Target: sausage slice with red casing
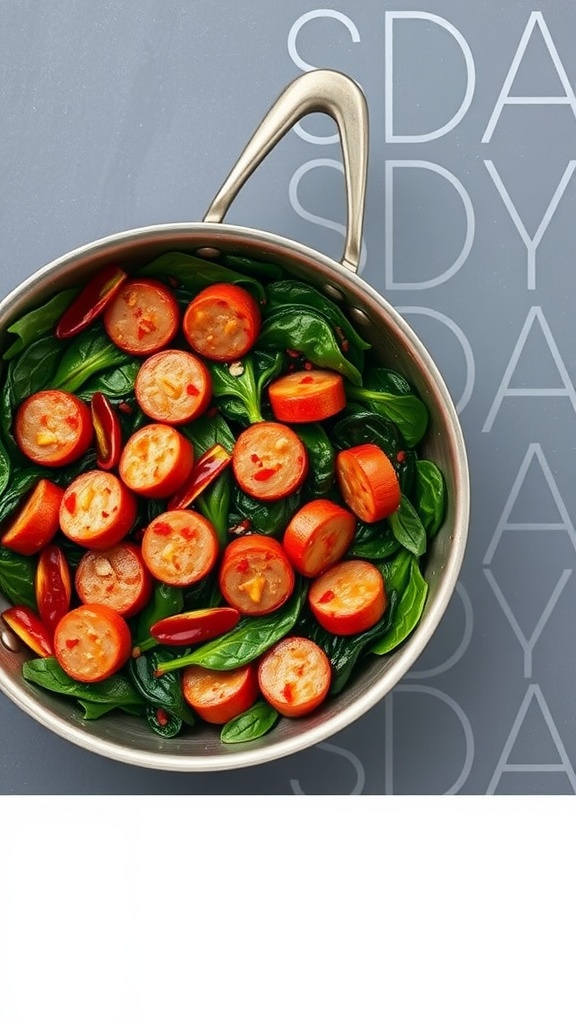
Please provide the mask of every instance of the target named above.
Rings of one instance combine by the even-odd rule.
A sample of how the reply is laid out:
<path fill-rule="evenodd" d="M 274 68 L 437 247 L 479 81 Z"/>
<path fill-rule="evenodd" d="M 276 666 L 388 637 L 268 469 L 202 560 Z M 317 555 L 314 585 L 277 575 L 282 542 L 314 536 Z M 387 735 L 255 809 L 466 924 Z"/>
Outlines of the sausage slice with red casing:
<path fill-rule="evenodd" d="M 229 605 L 238 609 L 242 614 L 256 616 L 273 612 L 284 604 L 291 595 L 295 584 L 294 572 L 280 543 L 271 537 L 255 534 L 235 539 L 225 549 L 219 573 L 219 584 L 222 595 Z"/>
<path fill-rule="evenodd" d="M 38 464 L 53 467 L 58 467 L 71 463 L 86 452 L 92 440 L 93 430 L 91 415 L 88 406 L 73 394 L 58 390 L 47 390 L 34 393 L 21 404 L 16 415 L 14 431 L 19 448 L 29 459 Z"/>
<path fill-rule="evenodd" d="M 132 435 L 127 441 L 120 458 L 119 473 L 122 480 L 131 491 L 148 498 L 165 498 L 178 491 L 191 474 L 194 461 L 194 452 L 192 444 L 175 428 L 167 424 L 153 423 L 143 427 Z"/>
<path fill-rule="evenodd" d="M 331 680 L 332 666 L 325 652 L 314 642 L 304 637 L 287 637 L 276 644 L 261 658 L 258 669 L 259 686 L 263 696 L 274 708 L 287 717 L 298 717 L 307 714 L 319 706 L 328 694 Z"/>
<path fill-rule="evenodd" d="M 146 567 L 138 546 L 129 542 L 123 542 L 108 549 L 100 551 L 88 551 L 79 562 L 75 575 L 75 587 L 81 601 L 86 604 L 95 603 L 111 607 L 124 617 L 129 617 L 142 610 L 150 598 L 152 590 L 152 579 Z"/>
<path fill-rule="evenodd" d="M 121 669 L 130 656 L 132 645 L 130 631 L 125 621 L 114 609 L 96 604 L 85 604 L 65 614 L 56 627 L 54 637 L 54 653 L 60 665 L 72 678 L 84 683 L 99 683 Z"/>
<path fill-rule="evenodd" d="M 187 586 L 202 579 L 214 568 L 218 555 L 218 541 L 216 532 L 210 521 L 200 514 L 191 510 L 185 509 L 164 512 L 157 517 L 146 527 L 142 540 L 142 555 L 150 573 L 157 579 L 172 586 Z"/>
<path fill-rule="evenodd" d="M 273 422 L 263 422 L 254 424 L 243 431 L 238 437 L 232 453 L 232 469 L 237 482 L 241 489 L 253 497 L 263 501 L 278 500 L 291 494 L 299 488 L 305 479 L 308 469 L 308 456 L 304 444 L 292 429 L 282 424 Z"/>
<path fill-rule="evenodd" d="M 204 363 L 192 353 L 174 349 L 166 349 L 151 356 L 144 361 L 136 377 L 135 386 L 136 398 L 141 409 L 149 418 L 158 422 L 172 424 L 187 423 L 197 418 L 206 410 L 210 402 L 212 391 L 211 377 Z"/>
<path fill-rule="evenodd" d="M 113 546 L 123 539 L 133 527 L 136 516 L 136 499 L 122 481 L 112 474 L 102 470 L 93 470 L 77 477 L 64 492 L 60 508 L 60 529 L 69 539 L 86 548 L 100 550 Z"/>

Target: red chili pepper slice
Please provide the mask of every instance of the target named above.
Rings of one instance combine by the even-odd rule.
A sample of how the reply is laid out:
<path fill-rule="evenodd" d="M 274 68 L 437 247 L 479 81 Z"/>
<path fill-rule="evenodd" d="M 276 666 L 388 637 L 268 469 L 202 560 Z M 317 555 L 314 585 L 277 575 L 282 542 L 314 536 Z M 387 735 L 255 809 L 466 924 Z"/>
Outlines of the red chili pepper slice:
<path fill-rule="evenodd" d="M 104 309 L 108 303 L 112 300 L 127 276 L 126 272 L 116 265 L 106 267 L 99 271 L 83 289 L 64 313 L 57 324 L 55 332 L 59 339 L 69 338 L 77 334 L 92 322 Z"/>
<path fill-rule="evenodd" d="M 150 634 L 161 643 L 176 646 L 185 646 L 207 640 L 220 635 L 233 628 L 239 622 L 240 614 L 235 608 L 223 606 L 215 608 L 185 612 L 160 620 L 150 627 Z"/>
<path fill-rule="evenodd" d="M 231 461 L 232 457 L 221 444 L 216 444 L 210 449 L 197 461 L 190 477 L 183 487 L 173 495 L 168 504 L 168 511 L 187 508 L 209 484 L 215 480 Z"/>
<path fill-rule="evenodd" d="M 52 635 L 61 618 L 66 614 L 70 607 L 72 587 L 70 569 L 62 551 L 57 545 L 51 544 L 43 549 L 39 558 L 35 578 L 35 596 L 40 618 Z"/>
<path fill-rule="evenodd" d="M 2 617 L 7 626 L 29 647 L 38 655 L 42 657 L 48 657 L 53 655 L 52 641 L 47 628 L 37 615 L 26 606 L 15 606 L 3 612 Z"/>
<path fill-rule="evenodd" d="M 122 438 L 120 421 L 115 411 L 107 398 L 101 392 L 94 392 L 90 405 L 93 426 L 94 428 L 97 463 L 100 469 L 109 470 L 113 468 L 119 463 L 121 452 Z"/>

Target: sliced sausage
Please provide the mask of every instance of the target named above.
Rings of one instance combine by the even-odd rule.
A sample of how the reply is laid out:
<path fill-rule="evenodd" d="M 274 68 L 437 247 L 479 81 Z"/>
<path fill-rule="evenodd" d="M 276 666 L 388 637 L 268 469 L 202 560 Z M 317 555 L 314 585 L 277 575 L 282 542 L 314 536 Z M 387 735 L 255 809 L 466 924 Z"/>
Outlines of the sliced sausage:
<path fill-rule="evenodd" d="M 129 542 L 123 542 L 108 549 L 100 551 L 89 551 L 81 559 L 75 572 L 75 587 L 81 601 L 86 604 L 100 604 L 114 609 L 122 616 L 129 617 L 142 610 L 150 598 L 152 590 L 152 579 L 146 567 L 138 546 Z"/>
<path fill-rule="evenodd" d="M 100 550 L 113 546 L 124 538 L 133 527 L 136 516 L 136 501 L 134 496 L 122 482 L 112 474 L 101 470 L 94 470 L 78 476 L 64 492 L 60 508 L 60 528 L 69 539 L 86 548 Z"/>
<path fill-rule="evenodd" d="M 84 683 L 97 683 L 109 677 L 122 668 L 131 654 L 131 634 L 126 622 L 114 609 L 96 604 L 86 604 L 70 611 L 62 618 L 56 627 L 54 638 L 54 654 L 64 671 L 74 679 Z"/>
<path fill-rule="evenodd" d="M 205 577 L 215 565 L 218 555 L 218 541 L 214 527 L 205 517 L 191 510 L 176 510 L 163 513 L 154 519 L 145 529 L 142 541 L 142 554 L 149 571 L 156 579 L 173 586 L 187 586 Z"/>
<path fill-rule="evenodd" d="M 90 446 L 93 434 L 92 420 L 88 406 L 73 394 L 58 390 L 48 390 L 34 393 L 22 403 L 18 410 L 15 421 L 15 434 L 18 445 L 23 453 L 35 463 L 46 466 L 57 467 L 71 463 L 84 454 Z"/>
<path fill-rule="evenodd" d="M 202 414 L 208 407 L 212 393 L 211 377 L 205 365 L 192 353 L 174 349 L 160 351 L 146 359 L 138 372 L 135 383 L 136 398 L 141 409 L 149 418 L 161 423 L 178 424 L 190 422 Z"/>
<path fill-rule="evenodd" d="M 287 496 L 297 490 L 305 479 L 308 469 L 308 456 L 306 448 L 294 431 L 280 423 L 266 422 L 252 425 L 240 434 L 233 449 L 232 460 L 232 468 L 237 481 L 242 490 L 254 497 L 263 501 L 273 501 Z"/>
<path fill-rule="evenodd" d="M 181 487 L 191 474 L 194 460 L 193 446 L 180 432 L 170 425 L 156 423 L 147 425 L 134 433 L 127 441 L 121 456 L 119 466 L 120 477 L 129 489 L 142 496 L 150 498 L 164 498 L 173 494 Z"/>
<path fill-rule="evenodd" d="M 273 538 L 255 534 L 235 539 L 225 549 L 219 573 L 219 584 L 222 595 L 228 604 L 238 609 L 242 614 L 256 616 L 274 611 L 283 605 L 291 595 L 295 582 L 294 572 L 281 544 Z"/>

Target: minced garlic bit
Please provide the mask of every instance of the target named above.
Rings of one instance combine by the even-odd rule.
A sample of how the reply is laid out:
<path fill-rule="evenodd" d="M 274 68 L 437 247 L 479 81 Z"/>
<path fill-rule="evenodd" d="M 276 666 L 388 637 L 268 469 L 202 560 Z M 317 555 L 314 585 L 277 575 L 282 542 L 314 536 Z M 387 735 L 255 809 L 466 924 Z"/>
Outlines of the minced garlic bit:
<path fill-rule="evenodd" d="M 230 364 L 229 369 L 230 376 L 237 377 L 241 376 L 244 372 L 244 366 L 241 361 L 237 361 Z"/>

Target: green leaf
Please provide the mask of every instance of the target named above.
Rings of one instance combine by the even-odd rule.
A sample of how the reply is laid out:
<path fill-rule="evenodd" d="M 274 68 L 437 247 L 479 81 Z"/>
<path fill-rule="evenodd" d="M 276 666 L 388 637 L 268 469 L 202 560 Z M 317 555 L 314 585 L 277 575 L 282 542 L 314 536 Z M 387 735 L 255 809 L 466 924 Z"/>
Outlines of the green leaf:
<path fill-rule="evenodd" d="M 199 458 L 215 445 L 220 444 L 228 453 L 232 452 L 235 442 L 235 438 L 226 421 L 221 415 L 217 414 L 209 416 L 205 414 L 192 422 L 181 426 L 181 430 L 194 446 L 195 458 Z"/>
<path fill-rule="evenodd" d="M 254 259 L 250 257 L 226 254 L 224 258 L 224 265 L 234 271 L 255 278 L 261 281 L 277 281 L 283 278 L 285 273 L 282 267 L 276 264 Z"/>
<path fill-rule="evenodd" d="M 4 494 L 9 482 L 11 473 L 11 464 L 4 444 L 0 440 L 0 496 Z"/>
<path fill-rule="evenodd" d="M 84 684 L 69 677 L 53 657 L 32 659 L 25 662 L 22 668 L 22 673 L 25 679 L 53 692 L 99 704 L 113 705 L 117 707 L 143 706 L 142 698 L 126 677 L 116 674 L 105 680 L 96 684 Z"/>
<path fill-rule="evenodd" d="M 229 364 L 210 363 L 209 369 L 212 381 L 213 395 L 216 404 L 223 415 L 230 419 L 236 420 L 244 425 L 263 421 L 261 403 L 263 390 L 267 383 L 281 372 L 284 360 L 282 353 L 251 353 L 242 360 Z M 241 372 L 236 375 L 236 370 L 241 367 Z"/>
<path fill-rule="evenodd" d="M 29 344 L 25 351 L 10 363 L 7 383 L 12 410 L 33 393 L 51 388 L 50 381 L 62 356 L 63 349 L 61 341 L 54 337 L 44 337 Z"/>
<path fill-rule="evenodd" d="M 251 532 L 272 536 L 276 536 L 283 533 L 290 520 L 301 505 L 301 496 L 298 491 L 282 499 L 264 502 L 252 497 L 238 487 L 234 487 L 233 494 L 233 511 L 231 517 L 231 524 L 238 524 L 249 520 Z"/>
<path fill-rule="evenodd" d="M 333 485 L 335 477 L 335 451 L 326 431 L 320 424 L 314 423 L 292 425 L 294 431 L 305 445 L 309 456 L 309 471 L 304 485 L 307 500 L 326 496 L 330 491 Z"/>
<path fill-rule="evenodd" d="M 144 709 L 136 705 L 119 705 L 116 703 L 104 704 L 106 703 L 97 703 L 84 699 L 77 699 L 84 710 L 83 718 L 87 721 L 93 721 L 98 719 L 113 711 L 118 710 L 134 716 L 139 716 L 143 714 Z"/>
<path fill-rule="evenodd" d="M 77 396 L 83 400 L 89 402 L 95 392 L 100 392 L 110 399 L 119 401 L 134 397 L 133 395 L 136 377 L 142 363 L 142 360 L 134 359 L 124 365 L 92 375 L 84 386 L 76 391 Z"/>
<path fill-rule="evenodd" d="M 372 560 L 379 560 L 388 558 L 397 551 L 400 543 L 393 534 L 389 520 L 384 520 L 371 524 L 358 521 L 353 541 L 348 553 L 351 556 Z"/>
<path fill-rule="evenodd" d="M 156 677 L 154 673 L 159 664 L 166 655 L 166 651 L 155 650 L 149 653 L 130 659 L 128 666 L 130 677 L 137 691 L 146 703 L 156 708 L 160 708 L 184 721 L 192 726 L 196 720 L 194 713 L 184 699 L 179 674 L 174 672 L 169 673 Z"/>
<path fill-rule="evenodd" d="M 253 707 L 234 718 L 225 724 L 220 733 L 220 741 L 228 744 L 247 742 L 257 739 L 269 732 L 279 718 L 279 712 L 263 701 L 258 701 Z"/>
<path fill-rule="evenodd" d="M 416 505 L 417 511 L 429 538 L 435 537 L 444 520 L 446 504 L 446 487 L 443 475 L 437 465 L 429 460 L 419 459 L 416 463 Z"/>
<path fill-rule="evenodd" d="M 412 559 L 408 582 L 404 590 L 400 595 L 398 605 L 389 629 L 383 639 L 372 647 L 372 652 L 380 655 L 391 652 L 410 635 L 418 624 L 423 614 L 428 592 L 428 585 L 421 573 L 416 559 Z"/>
<path fill-rule="evenodd" d="M 0 589 L 12 604 L 23 604 L 33 608 L 36 607 L 34 584 L 35 572 L 35 560 L 29 557 L 18 554 L 0 545 Z"/>
<path fill-rule="evenodd" d="M 184 721 L 165 709 L 160 709 L 155 706 L 146 707 L 146 718 L 149 726 L 156 734 L 164 738 L 174 738 L 181 730 Z M 168 720 L 163 725 L 158 721 L 157 714 L 159 710 L 164 711 Z"/>
<path fill-rule="evenodd" d="M 344 355 L 339 347 L 334 333 L 328 323 L 319 315 L 310 310 L 289 307 L 285 309 L 280 309 L 266 320 L 261 330 L 257 343 L 257 349 L 277 351 L 284 353 L 288 350 L 294 350 L 303 355 L 317 367 L 332 369 L 350 380 L 353 384 L 362 385 L 362 378 L 359 371 Z"/>
<path fill-rule="evenodd" d="M 27 313 L 7 328 L 7 333 L 17 335 L 16 339 L 5 351 L 3 355 L 4 360 L 9 360 L 20 354 L 29 344 L 50 333 L 57 324 L 61 316 L 79 292 L 79 288 L 73 288 L 59 293 L 51 298 L 47 303 Z"/>
<path fill-rule="evenodd" d="M 335 334 L 339 345 L 361 374 L 363 369 L 363 352 L 370 349 L 370 345 L 362 338 L 337 305 L 312 286 L 300 281 L 286 280 L 268 286 L 266 292 L 265 319 L 274 314 L 277 310 L 287 306 L 303 307 L 317 312 L 328 322 Z"/>
<path fill-rule="evenodd" d="M 423 402 L 414 394 L 397 395 L 390 392 L 376 390 L 366 387 L 358 387 L 348 385 L 346 389 L 349 398 L 355 399 L 377 413 L 393 421 L 401 432 L 406 443 L 410 448 L 416 445 L 422 440 L 427 429 L 429 416 L 427 408 Z"/>
<path fill-rule="evenodd" d="M 416 511 L 406 496 L 402 495 L 399 509 L 390 516 L 389 520 L 393 535 L 401 545 L 418 557 L 425 553 L 427 545 L 426 531 Z"/>
<path fill-rule="evenodd" d="M 306 589 L 304 585 L 300 584 L 289 602 L 276 612 L 267 615 L 241 619 L 237 626 L 221 637 L 215 639 L 197 648 L 190 653 L 158 665 L 160 671 L 170 671 L 190 665 L 198 665 L 218 671 L 232 670 L 243 666 L 259 657 L 274 644 L 288 634 L 298 620 L 305 599 Z"/>
<path fill-rule="evenodd" d="M 180 613 L 184 606 L 182 588 L 172 587 L 162 582 L 155 582 L 151 599 L 137 617 L 133 633 L 135 637 L 135 646 L 144 649 L 155 646 L 156 642 L 150 635 L 150 627 L 162 619 Z"/>
<path fill-rule="evenodd" d="M 382 573 L 385 583 L 386 592 L 394 591 L 400 594 L 404 591 L 407 586 L 414 557 L 411 553 L 404 548 L 401 548 L 396 555 L 392 558 L 380 563 L 378 567 Z"/>
<path fill-rule="evenodd" d="M 169 252 L 161 255 L 140 269 L 140 276 L 165 277 L 174 278 L 187 289 L 192 297 L 211 284 L 226 282 L 236 284 L 249 290 L 259 302 L 265 300 L 265 291 L 263 285 L 255 278 L 210 260 L 205 260 L 193 255 L 179 252 Z"/>
<path fill-rule="evenodd" d="M 91 325 L 73 338 L 64 352 L 51 378 L 49 387 L 70 392 L 74 392 L 80 389 L 93 374 L 98 374 L 102 371 L 108 371 L 115 367 L 134 363 L 133 357 L 119 349 L 109 339 L 99 322 Z"/>

